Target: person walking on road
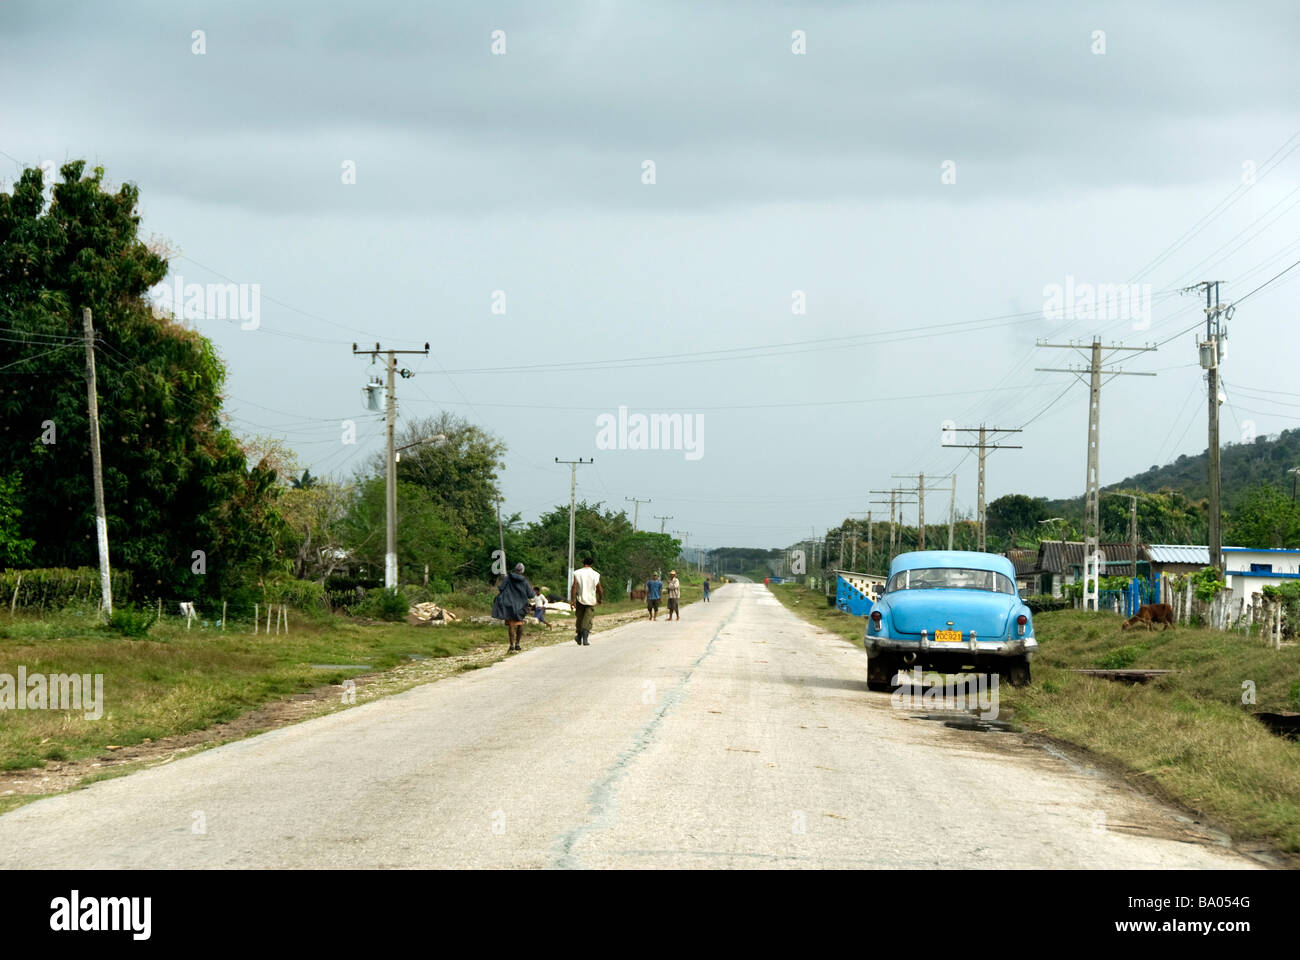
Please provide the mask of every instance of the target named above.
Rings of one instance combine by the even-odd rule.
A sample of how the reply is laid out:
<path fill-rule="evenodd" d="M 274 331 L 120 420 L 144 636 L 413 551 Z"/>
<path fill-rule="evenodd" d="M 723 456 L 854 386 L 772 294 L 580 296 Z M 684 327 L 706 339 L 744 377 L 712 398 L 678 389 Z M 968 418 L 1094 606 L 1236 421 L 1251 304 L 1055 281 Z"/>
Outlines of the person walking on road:
<path fill-rule="evenodd" d="M 666 593 L 668 608 L 669 620 L 673 620 L 673 615 L 676 614 L 676 619 L 680 621 L 679 603 L 681 586 L 675 571 L 670 571 L 669 578 L 666 584 Z"/>
<path fill-rule="evenodd" d="M 534 587 L 535 595 L 532 601 L 534 614 L 539 623 L 547 626 L 548 630 L 552 629 L 552 625 L 544 619 L 544 615 L 548 598 L 544 596 L 540 587 Z"/>
<path fill-rule="evenodd" d="M 646 601 L 650 621 L 656 620 L 662 594 L 663 584 L 659 577 L 659 572 L 655 571 L 651 578 L 646 582 Z"/>
<path fill-rule="evenodd" d="M 493 603 L 492 616 L 506 622 L 509 643 L 508 652 L 520 652 L 525 619 L 533 602 L 536 591 L 524 575 L 524 564 L 516 563 L 514 570 L 498 585 L 498 594 Z"/>
<path fill-rule="evenodd" d="M 710 602 L 710 583 L 707 577 L 703 582 L 703 602 Z"/>
<path fill-rule="evenodd" d="M 581 645 L 589 645 L 589 635 L 594 623 L 594 606 L 603 602 L 603 588 L 600 583 L 600 575 L 593 567 L 593 559 L 587 556 L 583 561 L 583 567 L 574 572 L 570 590 L 570 602 L 574 609 L 576 621 L 576 631 L 575 642 Z"/>

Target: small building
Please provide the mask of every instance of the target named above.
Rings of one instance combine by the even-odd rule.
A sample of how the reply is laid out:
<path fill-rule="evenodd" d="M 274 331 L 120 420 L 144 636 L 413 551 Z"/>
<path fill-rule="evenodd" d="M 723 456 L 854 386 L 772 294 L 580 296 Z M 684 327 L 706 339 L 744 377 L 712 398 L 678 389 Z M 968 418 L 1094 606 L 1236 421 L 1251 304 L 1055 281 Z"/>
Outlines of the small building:
<path fill-rule="evenodd" d="M 1039 589 L 1030 591 L 1060 597 L 1065 585 L 1082 581 L 1085 562 L 1086 544 L 1082 541 L 1043 540 L 1039 545 L 1035 569 L 1025 576 L 1037 579 Z M 1103 574 L 1107 576 L 1150 576 L 1150 567 L 1140 546 L 1136 559 L 1132 542 L 1099 542 L 1099 548 L 1105 559 Z M 1017 567 L 1018 582 L 1021 575 Z"/>
<path fill-rule="evenodd" d="M 1264 586 L 1274 586 L 1300 578 L 1300 549 L 1279 549 L 1224 546 L 1222 550 L 1226 583 L 1232 591 L 1232 602 L 1239 605 L 1242 600 L 1250 602 L 1253 594 L 1261 594 Z M 1204 545 L 1153 545 L 1147 547 L 1152 569 L 1157 575 L 1179 576 L 1198 572 L 1210 564 L 1209 547 Z"/>

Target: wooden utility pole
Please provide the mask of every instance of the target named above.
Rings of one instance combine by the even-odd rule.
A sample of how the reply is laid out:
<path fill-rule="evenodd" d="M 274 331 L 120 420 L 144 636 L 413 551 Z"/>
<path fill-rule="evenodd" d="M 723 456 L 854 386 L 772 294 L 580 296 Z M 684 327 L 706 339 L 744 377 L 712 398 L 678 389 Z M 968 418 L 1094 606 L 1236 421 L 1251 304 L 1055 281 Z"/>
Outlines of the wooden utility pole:
<path fill-rule="evenodd" d="M 429 343 L 425 344 L 423 350 L 383 350 L 378 342 L 373 350 L 359 350 L 357 344 L 353 342 L 352 349 L 353 355 L 370 355 L 373 363 L 381 353 L 385 353 L 387 381 L 386 394 L 386 528 L 385 589 L 396 590 L 398 585 L 398 576 L 396 542 L 396 466 L 395 429 L 396 407 L 395 400 L 396 354 L 429 355 Z M 403 379 L 410 377 L 410 371 L 402 370 Z"/>
<path fill-rule="evenodd" d="M 649 503 L 653 501 L 650 498 L 640 499 L 633 497 L 625 497 L 626 501 L 634 502 L 634 533 L 637 532 L 639 512 L 639 503 L 644 502 Z"/>
<path fill-rule="evenodd" d="M 88 418 L 91 448 L 93 488 L 96 516 L 96 530 L 101 583 L 102 606 L 106 617 L 111 617 L 112 607 L 111 574 L 103 483 L 97 400 L 97 384 L 94 354 L 94 334 L 91 308 L 85 307 L 82 311 L 86 358 L 86 372 L 88 403 Z"/>
<path fill-rule="evenodd" d="M 887 493 L 891 496 L 888 501 L 880 500 L 869 502 L 879 504 L 890 503 L 890 526 L 889 549 L 886 564 L 887 568 L 896 554 L 896 544 L 901 547 L 902 505 L 907 501 L 903 499 L 904 495 L 910 496 L 911 492 L 898 488 L 887 490 L 872 490 L 868 493 L 883 495 Z M 899 529 L 896 536 L 896 524 Z"/>
<path fill-rule="evenodd" d="M 925 473 L 916 475 L 893 475 L 893 477 L 903 479 L 917 479 L 917 485 L 916 489 L 918 508 L 918 535 L 917 550 L 925 550 L 925 516 L 924 505 L 927 489 L 925 485 Z"/>
<path fill-rule="evenodd" d="M 1148 352 L 1156 350 L 1156 346 L 1128 347 L 1121 345 L 1103 346 L 1098 338 L 1093 337 L 1088 355 L 1082 354 L 1083 346 L 1077 343 L 1053 344 L 1038 341 L 1038 347 L 1071 349 L 1088 358 L 1088 368 L 1073 367 L 1061 368 L 1035 368 L 1040 371 L 1071 373 L 1081 380 L 1084 373 L 1089 375 L 1089 414 L 1084 528 L 1085 540 L 1085 560 L 1083 609 L 1097 610 L 1101 576 L 1104 572 L 1098 559 L 1100 526 L 1099 515 L 1099 405 L 1103 373 L 1111 378 L 1121 375 L 1155 376 L 1155 372 L 1128 372 L 1118 369 L 1102 369 L 1102 364 L 1118 353 Z M 1106 357 L 1102 356 L 1103 349 L 1110 352 Z"/>
<path fill-rule="evenodd" d="M 963 428 L 955 428 L 950 432 L 977 432 L 980 438 L 976 444 L 943 443 L 944 447 L 974 449 L 978 450 L 977 526 L 977 551 L 985 552 L 987 548 L 987 533 L 985 467 L 986 451 L 996 449 L 1022 449 L 1020 446 L 987 442 L 989 433 L 997 434 L 1022 432 L 1020 429 L 998 428 L 988 428 L 982 423 L 979 427 Z"/>
<path fill-rule="evenodd" d="M 572 591 L 575 568 L 574 546 L 575 532 L 576 476 L 576 469 L 578 465 L 587 465 L 595 462 L 593 458 L 584 461 L 581 457 L 573 461 L 560 461 L 557 457 L 554 462 L 567 464 L 571 466 L 571 496 L 569 526 L 568 564 L 568 580 L 566 586 L 565 596 L 568 597 Z"/>

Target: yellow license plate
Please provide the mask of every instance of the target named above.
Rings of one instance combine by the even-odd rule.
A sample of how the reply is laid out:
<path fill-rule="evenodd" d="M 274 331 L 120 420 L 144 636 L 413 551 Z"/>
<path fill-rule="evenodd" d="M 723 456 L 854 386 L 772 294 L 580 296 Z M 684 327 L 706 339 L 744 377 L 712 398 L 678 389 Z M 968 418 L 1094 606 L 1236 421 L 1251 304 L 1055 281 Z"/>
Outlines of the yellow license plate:
<path fill-rule="evenodd" d="M 961 632 L 957 630 L 936 630 L 935 637 L 936 642 L 959 642 L 963 639 Z"/>

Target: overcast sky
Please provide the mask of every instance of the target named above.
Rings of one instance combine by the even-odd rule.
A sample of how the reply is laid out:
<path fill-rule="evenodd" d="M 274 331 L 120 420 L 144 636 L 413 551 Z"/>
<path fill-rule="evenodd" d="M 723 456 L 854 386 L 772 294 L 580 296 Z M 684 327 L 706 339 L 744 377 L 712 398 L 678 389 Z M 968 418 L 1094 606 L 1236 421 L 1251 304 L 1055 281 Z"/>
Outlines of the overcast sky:
<path fill-rule="evenodd" d="M 1085 479 L 1086 389 L 1067 374 L 1035 372 L 1077 359 L 1067 351 L 1034 348 L 1035 339 L 1157 343 L 1196 323 L 1200 303 L 1177 289 L 1204 279 L 1224 280 L 1223 299 L 1239 299 L 1300 258 L 1300 8 L 1296 4 L 790 3 L 80 3 L 0 3 L 0 181 L 9 190 L 21 166 L 83 158 L 141 189 L 144 230 L 171 245 L 173 279 L 260 285 L 258 328 L 234 318 L 194 320 L 229 364 L 227 405 L 237 432 L 282 434 L 314 473 L 347 476 L 382 443 L 382 418 L 364 411 L 361 388 L 379 368 L 351 355 L 351 344 L 433 348 L 397 387 L 401 418 L 454 411 L 506 441 L 505 508 L 530 518 L 568 498 L 569 470 L 552 459 L 596 458 L 579 472 L 579 497 L 621 507 L 642 497 L 641 525 L 691 532 L 691 544 L 781 546 L 871 508 L 869 491 L 903 483 L 890 474 L 957 475 L 957 511 L 974 510 L 975 457 L 941 446 L 941 425 L 1028 427 L 989 461 L 988 494 L 1081 495 Z M 1191 332 L 1123 364 L 1158 377 L 1119 377 L 1102 390 L 1101 483 L 1205 449 L 1205 387 Z M 1230 323 L 1223 439 L 1294 427 L 1300 407 L 1297 269 L 1245 300 Z M 598 447 L 597 418 L 627 414 L 679 413 L 704 427 L 697 451 Z M 1150 315 L 1045 316 L 1052 285 L 1126 284 Z M 947 515 L 947 493 L 927 500 L 928 520 Z M 358 443 L 341 443 L 346 419 L 358 422 Z"/>

